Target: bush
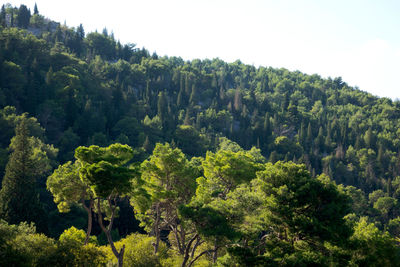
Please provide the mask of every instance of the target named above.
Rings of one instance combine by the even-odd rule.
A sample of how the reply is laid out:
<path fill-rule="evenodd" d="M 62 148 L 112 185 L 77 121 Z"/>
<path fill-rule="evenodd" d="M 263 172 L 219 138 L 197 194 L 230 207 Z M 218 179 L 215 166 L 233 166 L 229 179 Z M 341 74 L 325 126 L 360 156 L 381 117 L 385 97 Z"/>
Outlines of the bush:
<path fill-rule="evenodd" d="M 150 266 L 155 267 L 159 266 L 163 266 L 163 261 L 167 259 L 168 255 L 168 249 L 165 243 L 161 242 L 160 244 L 158 253 L 154 255 L 154 250 L 153 243 L 155 242 L 155 238 L 140 234 L 134 233 L 119 241 L 115 243 L 117 250 L 121 249 L 123 245 L 125 245 L 124 262 L 124 266 L 141 266 L 145 267 Z M 108 245 L 105 249 L 108 258 L 113 264 L 117 264 L 117 260 L 112 252 L 110 247 Z"/>

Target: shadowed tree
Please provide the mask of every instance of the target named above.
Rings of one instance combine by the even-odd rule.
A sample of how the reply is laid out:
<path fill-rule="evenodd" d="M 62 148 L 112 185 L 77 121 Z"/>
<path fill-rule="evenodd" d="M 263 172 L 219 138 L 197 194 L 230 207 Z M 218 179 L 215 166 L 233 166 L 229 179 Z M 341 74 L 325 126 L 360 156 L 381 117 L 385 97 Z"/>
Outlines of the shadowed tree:
<path fill-rule="evenodd" d="M 0 216 L 11 224 L 17 224 L 24 221 L 36 223 L 40 231 L 46 230 L 44 214 L 38 195 L 36 187 L 36 181 L 43 171 L 40 167 L 40 161 L 35 156 L 30 137 L 27 118 L 23 116 L 21 121 L 16 128 L 16 136 L 12 139 L 11 147 L 13 151 L 6 166 L 6 172 L 2 183 L 2 187 L 0 191 Z"/>
<path fill-rule="evenodd" d="M 29 25 L 29 23 L 31 15 L 30 11 L 25 5 L 21 5 L 18 11 L 18 27 L 25 28 L 27 28 Z"/>

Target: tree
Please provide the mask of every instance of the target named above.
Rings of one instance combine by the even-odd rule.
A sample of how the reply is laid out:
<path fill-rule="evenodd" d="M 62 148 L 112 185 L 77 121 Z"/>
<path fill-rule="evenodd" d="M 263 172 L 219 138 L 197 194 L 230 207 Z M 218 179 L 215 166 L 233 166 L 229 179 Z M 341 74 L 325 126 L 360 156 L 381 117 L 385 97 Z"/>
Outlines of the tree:
<path fill-rule="evenodd" d="M 8 224 L 4 221 L 0 219 L 0 266 L 54 266 L 55 263 L 62 263 L 61 257 L 57 257 L 57 248 L 54 240 L 45 236 L 44 234 L 38 234 L 34 225 L 23 222 L 17 225 Z"/>
<path fill-rule="evenodd" d="M 134 233 L 121 240 L 116 243 L 116 247 L 119 248 L 125 245 L 125 250 L 124 263 L 128 266 L 146 266 L 159 267 L 166 266 L 162 263 L 168 258 L 168 249 L 167 244 L 161 243 L 159 248 L 158 253 L 154 253 L 154 248 L 155 238 L 144 234 Z"/>
<path fill-rule="evenodd" d="M 27 28 L 29 25 L 31 15 L 30 11 L 25 5 L 21 5 L 18 11 L 18 27 L 25 28 Z"/>
<path fill-rule="evenodd" d="M 93 267 L 100 266 L 105 266 L 107 262 L 106 254 L 104 250 L 97 246 L 97 240 L 95 236 L 91 236 L 88 244 L 84 245 L 86 239 L 84 230 L 79 230 L 74 227 L 70 227 L 63 232 L 60 236 L 57 245 L 58 250 L 57 252 L 58 256 L 55 262 L 57 265 L 68 266 L 89 266 Z"/>
<path fill-rule="evenodd" d="M 29 222 L 35 222 L 42 231 L 46 230 L 44 214 L 38 195 L 36 185 L 36 181 L 43 171 L 38 165 L 41 161 L 35 157 L 34 150 L 30 136 L 28 126 L 28 119 L 24 116 L 21 121 L 17 126 L 15 130 L 16 134 L 12 142 L 11 147 L 13 150 L 6 167 L 6 172 L 2 183 L 2 187 L 0 191 L 0 216 L 11 224 L 16 224 L 24 221 Z"/>
<path fill-rule="evenodd" d="M 255 193 L 260 194 L 263 201 L 259 208 L 258 213 L 261 217 L 261 224 L 264 230 L 261 238 L 265 251 L 264 256 L 265 260 L 270 260 L 279 265 L 313 264 L 318 263 L 323 265 L 327 263 L 325 255 L 328 250 L 327 243 L 340 246 L 346 243 L 352 232 L 344 217 L 350 211 L 349 198 L 338 190 L 335 184 L 331 182 L 327 176 L 323 175 L 317 178 L 312 178 L 304 165 L 298 165 L 291 162 L 279 162 L 275 164 L 268 163 L 263 171 L 257 172 L 257 178 L 251 182 Z"/>
<path fill-rule="evenodd" d="M 188 252 L 184 256 L 183 267 L 188 261 L 190 266 L 202 256 L 208 253 L 212 254 L 212 259 L 215 264 L 218 257 L 218 251 L 229 244 L 231 240 L 238 236 L 236 230 L 233 226 L 238 216 L 233 210 L 237 211 L 237 209 L 233 208 L 229 199 L 229 195 L 238 187 L 249 182 L 256 177 L 256 172 L 262 170 L 265 159 L 262 157 L 259 150 L 254 148 L 248 151 L 242 149 L 234 143 L 226 139 L 221 139 L 220 149 L 215 153 L 207 152 L 206 158 L 202 161 L 202 167 L 205 175 L 196 180 L 198 185 L 196 190 L 196 194 L 192 200 L 188 205 L 181 207 L 180 212 L 182 216 L 192 223 L 195 227 L 196 231 L 195 239 L 189 243 L 188 248 L 192 251 L 190 262 Z M 198 244 L 206 243 L 207 247 L 197 254 L 194 253 L 198 250 Z"/>
<path fill-rule="evenodd" d="M 92 226 L 92 213 L 94 202 L 94 196 L 88 185 L 81 180 L 79 176 L 79 171 L 80 163 L 77 161 L 73 163 L 69 161 L 63 165 L 60 165 L 47 180 L 47 189 L 51 192 L 54 197 L 54 201 L 57 205 L 59 212 L 69 212 L 71 205 L 80 203 L 88 213 L 88 225 L 84 245 L 88 244 Z M 85 204 L 88 200 L 89 205 Z"/>
<path fill-rule="evenodd" d="M 261 170 L 263 167 L 261 163 L 264 159 L 261 155 L 259 149 L 253 149 L 249 151 L 244 151 L 242 149 L 236 152 L 228 150 L 220 150 L 215 153 L 208 151 L 205 158 L 202 162 L 202 166 L 204 170 L 204 177 L 200 177 L 197 181 L 199 187 L 196 193 L 196 198 L 202 203 L 206 204 L 217 198 L 225 198 L 227 194 L 239 185 L 250 181 L 256 176 L 256 172 Z"/>
<path fill-rule="evenodd" d="M 166 97 L 164 92 L 160 92 L 158 95 L 157 110 L 157 114 L 160 118 L 162 122 L 163 125 L 165 125 L 165 121 L 167 118 L 166 119 L 167 113 L 167 106 L 168 106 Z"/>
<path fill-rule="evenodd" d="M 34 15 L 38 15 L 39 13 L 38 8 L 36 3 L 35 2 L 34 9 Z"/>
<path fill-rule="evenodd" d="M 171 147 L 168 143 L 164 144 L 158 143 L 149 159 L 144 161 L 141 165 L 142 179 L 146 182 L 144 186 L 149 195 L 148 198 L 132 198 L 133 205 L 136 209 L 138 213 L 138 217 L 142 224 L 149 231 L 155 235 L 156 239 L 154 246 L 154 252 L 158 251 L 162 230 L 172 231 L 178 252 L 183 255 L 187 248 L 188 232 L 187 225 L 183 222 L 178 213 L 179 206 L 189 203 L 195 191 L 196 185 L 195 179 L 199 174 L 195 167 L 192 166 L 180 149 Z"/>
<path fill-rule="evenodd" d="M 4 27 L 6 26 L 6 13 L 4 3 L 1 8 L 0 15 L 0 25 Z"/>
<path fill-rule="evenodd" d="M 376 225 L 367 221 L 367 217 L 362 217 L 355 225 L 354 229 L 355 229 L 354 233 L 351 237 L 352 247 L 353 248 L 350 252 L 351 258 L 350 265 L 359 266 L 398 266 L 400 252 L 398 246 L 396 246 L 395 240 L 386 232 L 381 232 L 376 226 Z"/>
<path fill-rule="evenodd" d="M 139 178 L 136 169 L 125 166 L 135 156 L 132 148 L 127 145 L 113 144 L 108 147 L 100 147 L 96 146 L 84 147 L 78 147 L 75 151 L 75 157 L 80 163 L 80 168 L 79 172 L 81 180 L 90 187 L 95 199 L 95 205 L 94 209 L 97 214 L 98 223 L 100 227 L 105 234 L 109 243 L 113 253 L 118 260 L 118 266 L 123 266 L 124 246 L 118 251 L 114 243 L 111 233 L 114 220 L 117 215 L 117 199 L 133 191 L 139 191 L 140 187 Z M 105 225 L 104 220 L 109 221 L 108 225 Z M 103 212 L 106 216 L 104 217 Z"/>

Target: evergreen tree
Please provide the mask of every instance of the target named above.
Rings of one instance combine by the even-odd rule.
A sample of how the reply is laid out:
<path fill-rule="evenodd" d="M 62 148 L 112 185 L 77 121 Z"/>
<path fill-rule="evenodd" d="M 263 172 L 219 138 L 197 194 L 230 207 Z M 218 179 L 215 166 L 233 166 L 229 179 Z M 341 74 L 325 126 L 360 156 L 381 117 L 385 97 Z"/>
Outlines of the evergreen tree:
<path fill-rule="evenodd" d="M 234 105 L 235 111 L 241 111 L 242 109 L 242 96 L 240 91 L 238 87 L 235 92 L 234 101 Z"/>
<path fill-rule="evenodd" d="M 6 27 L 5 26 L 5 17 L 6 15 L 4 3 L 1 8 L 0 15 L 0 26 Z"/>
<path fill-rule="evenodd" d="M 177 97 L 177 107 L 181 107 L 183 104 L 183 91 L 184 93 L 183 89 L 180 89 L 180 90 Z"/>
<path fill-rule="evenodd" d="M 38 15 L 39 13 L 37 6 L 37 5 L 35 2 L 34 9 L 34 15 Z"/>
<path fill-rule="evenodd" d="M 29 25 L 29 23 L 31 15 L 30 11 L 25 5 L 21 5 L 18 11 L 18 27 L 25 28 L 27 28 Z"/>
<path fill-rule="evenodd" d="M 37 163 L 33 157 L 33 149 L 29 137 L 29 133 L 27 120 L 25 116 L 16 128 L 16 135 L 11 143 L 14 150 L 11 155 L 6 167 L 6 172 L 2 184 L 2 188 L 0 191 L 0 217 L 11 224 L 17 224 L 24 221 L 36 223 L 40 231 L 45 231 L 44 218 L 43 213 L 36 189 L 37 167 Z"/>
<path fill-rule="evenodd" d="M 85 35 L 84 29 L 82 24 L 80 24 L 77 29 L 77 33 L 80 40 L 84 40 L 82 39 L 86 36 Z"/>
<path fill-rule="evenodd" d="M 193 84 L 192 87 L 191 95 L 190 96 L 189 103 L 193 105 L 197 104 L 198 96 L 197 88 L 195 84 Z"/>
<path fill-rule="evenodd" d="M 11 27 L 15 26 L 14 25 L 14 9 L 11 9 L 11 15 L 10 13 L 11 17 Z"/>
<path fill-rule="evenodd" d="M 157 114 L 160 118 L 163 124 L 164 124 L 166 118 L 167 112 L 167 100 L 165 95 L 164 92 L 160 92 L 158 96 L 157 109 L 158 110 Z"/>

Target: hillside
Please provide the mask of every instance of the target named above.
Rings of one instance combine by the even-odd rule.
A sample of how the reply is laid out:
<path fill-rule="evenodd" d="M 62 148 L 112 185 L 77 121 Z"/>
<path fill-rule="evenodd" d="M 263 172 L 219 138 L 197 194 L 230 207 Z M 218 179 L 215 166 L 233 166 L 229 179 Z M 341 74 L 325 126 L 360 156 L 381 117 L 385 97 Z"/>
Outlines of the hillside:
<path fill-rule="evenodd" d="M 30 132 L 40 143 L 41 150 L 46 156 L 46 166 L 38 176 L 38 190 L 49 223 L 40 231 L 56 238 L 71 225 L 84 228 L 87 221 L 76 222 L 76 217 L 86 213 L 82 208 L 74 207 L 69 218 L 59 213 L 49 192 L 45 190 L 47 177 L 60 165 L 73 160 L 76 147 L 95 145 L 106 147 L 116 143 L 128 145 L 136 150 L 134 160 L 139 162 L 156 157 L 157 143 L 171 143 L 171 149 L 179 148 L 188 165 L 197 170 L 191 179 L 209 175 L 211 158 L 226 150 L 242 159 L 238 168 L 249 168 L 254 177 L 245 178 L 241 176 L 235 181 L 237 188 L 244 180 L 248 187 L 240 188 L 254 198 L 260 188 L 270 195 L 273 194 L 260 184 L 269 182 L 267 171 L 289 170 L 295 173 L 308 173 L 307 179 L 318 181 L 316 198 L 324 204 L 324 193 L 340 200 L 345 194 L 349 197 L 352 210 L 337 214 L 348 215 L 356 230 L 368 229 L 379 232 L 388 248 L 383 253 L 392 252 L 398 248 L 393 239 L 400 237 L 400 203 L 400 102 L 377 97 L 349 86 L 340 77 L 324 79 L 319 76 L 268 67 L 254 67 L 237 61 L 230 63 L 217 59 L 187 61 L 174 57 L 161 57 L 133 44 L 122 44 L 106 31 L 85 33 L 82 24 L 75 28 L 53 22 L 38 13 L 31 16 L 28 24 L 23 24 L 21 9 L 6 5 L 1 9 L 0 46 L 0 177 L 6 174 L 6 166 L 11 160 L 14 128 L 27 118 Z M 215 240 L 214 249 L 207 240 L 201 247 L 215 253 L 218 247 L 229 247 L 228 251 L 237 258 L 225 256 L 226 264 L 234 260 L 245 265 L 274 265 L 276 258 L 286 254 L 271 250 L 262 260 L 257 253 L 256 244 L 245 246 L 242 238 L 236 246 L 227 246 L 228 240 L 237 240 L 232 235 Z M 303 262 L 326 264 L 320 257 L 330 255 L 343 260 L 346 248 L 338 244 L 343 241 L 329 237 L 319 237 L 318 241 L 304 241 L 298 246 L 318 247 L 321 255 L 302 255 Z M 138 222 L 134 220 L 128 199 L 120 198 L 121 216 L 114 222 L 122 237 L 138 230 Z M 228 226 L 236 231 L 241 223 L 249 226 L 247 237 L 255 238 L 255 221 L 246 222 L 247 218 L 238 219 Z M 181 210 L 193 223 L 200 219 L 190 211 Z M 239 200 L 233 193 L 224 197 L 222 203 Z M 266 247 L 283 246 L 276 240 L 272 240 Z M 379 256 L 373 259 L 353 259 L 353 263 L 377 260 Z M 320 248 L 321 239 L 331 243 L 330 247 Z M 12 25 L 6 25 L 6 14 L 12 14 Z M 97 236 L 102 230 L 96 225 L 93 230 Z M 330 225 L 317 230 L 331 232 Z M 336 191 L 327 185 L 329 176 Z M 211 201 L 207 205 L 214 208 L 218 205 Z M 293 263 L 288 257 L 285 262 L 288 266 Z M 207 182 L 192 186 L 206 187 Z M 255 262 L 251 263 L 242 260 L 252 258 Z M 205 199 L 198 197 L 197 204 Z M 261 163 L 269 167 L 260 167 Z"/>

